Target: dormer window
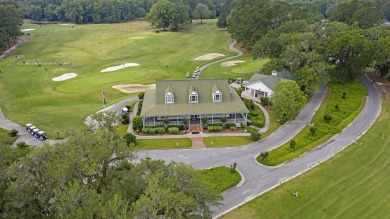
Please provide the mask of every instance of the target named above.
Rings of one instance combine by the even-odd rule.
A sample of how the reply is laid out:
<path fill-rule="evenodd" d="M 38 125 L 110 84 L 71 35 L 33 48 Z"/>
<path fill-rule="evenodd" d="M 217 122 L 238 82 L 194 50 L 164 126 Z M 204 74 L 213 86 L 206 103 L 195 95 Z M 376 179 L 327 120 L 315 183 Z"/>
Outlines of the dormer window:
<path fill-rule="evenodd" d="M 214 92 L 213 95 L 213 102 L 222 102 L 222 93 L 218 90 Z"/>
<path fill-rule="evenodd" d="M 169 93 L 166 93 L 165 98 L 165 103 L 174 103 L 174 96 L 171 92 L 167 92 Z"/>
<path fill-rule="evenodd" d="M 198 95 L 196 91 L 194 91 L 190 93 L 189 98 L 189 102 L 192 103 L 198 103 Z"/>

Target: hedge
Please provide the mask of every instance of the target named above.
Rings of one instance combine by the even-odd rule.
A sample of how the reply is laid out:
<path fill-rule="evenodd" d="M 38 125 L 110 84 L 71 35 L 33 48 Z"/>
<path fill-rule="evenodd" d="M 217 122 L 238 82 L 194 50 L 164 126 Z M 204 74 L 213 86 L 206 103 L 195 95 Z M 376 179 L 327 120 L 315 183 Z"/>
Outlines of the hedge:
<path fill-rule="evenodd" d="M 210 132 L 218 132 L 222 130 L 222 126 L 207 126 L 207 130 Z"/>
<path fill-rule="evenodd" d="M 164 134 L 165 132 L 165 128 L 163 127 L 144 127 L 142 130 L 143 133 L 148 134 L 156 134 L 156 133 L 160 134 Z"/>
<path fill-rule="evenodd" d="M 169 125 L 168 128 L 175 127 L 179 129 L 180 130 L 184 130 L 184 125 Z"/>
<path fill-rule="evenodd" d="M 177 127 L 170 127 L 169 129 L 168 127 L 168 132 L 171 134 L 178 134 L 179 132 L 179 128 Z"/>
<path fill-rule="evenodd" d="M 234 123 L 227 123 L 224 125 L 228 128 L 232 127 L 236 127 L 236 124 Z"/>

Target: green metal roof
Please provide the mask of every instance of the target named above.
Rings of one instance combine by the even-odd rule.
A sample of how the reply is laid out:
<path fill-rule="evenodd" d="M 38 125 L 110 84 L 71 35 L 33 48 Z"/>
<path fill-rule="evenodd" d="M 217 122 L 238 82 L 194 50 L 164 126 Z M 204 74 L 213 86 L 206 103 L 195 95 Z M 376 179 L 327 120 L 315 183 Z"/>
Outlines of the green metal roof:
<path fill-rule="evenodd" d="M 278 82 L 283 81 L 287 81 L 290 79 L 285 79 L 281 77 L 272 75 L 254 74 L 250 79 L 248 84 L 244 85 L 247 86 L 251 84 L 255 84 L 255 83 L 260 81 L 264 84 L 269 88 L 272 90 L 273 90 L 275 86 L 276 86 Z"/>
<path fill-rule="evenodd" d="M 227 79 L 200 79 L 196 80 L 156 80 L 156 90 L 146 90 L 145 93 L 144 100 L 141 112 L 141 116 L 163 116 L 186 115 L 217 114 L 240 113 L 249 113 L 247 108 L 233 88 L 230 88 Z M 216 88 L 222 93 L 222 102 L 213 102 L 213 92 Z M 167 90 L 174 94 L 174 103 L 165 103 L 165 95 Z M 194 90 L 198 95 L 198 103 L 189 103 L 189 96 Z"/>

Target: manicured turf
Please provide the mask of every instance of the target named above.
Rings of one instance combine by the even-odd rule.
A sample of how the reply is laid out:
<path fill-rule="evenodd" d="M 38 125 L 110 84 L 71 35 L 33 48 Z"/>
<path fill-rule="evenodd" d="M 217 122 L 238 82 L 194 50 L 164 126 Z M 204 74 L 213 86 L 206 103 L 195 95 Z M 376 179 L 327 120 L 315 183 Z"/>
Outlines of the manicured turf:
<path fill-rule="evenodd" d="M 314 218 L 318 219 L 337 218 L 349 219 L 360 218 L 388 218 L 390 214 L 390 174 L 388 174 L 390 167 L 390 137 L 388 133 L 390 116 L 390 102 L 388 98 L 384 103 L 380 117 L 370 130 L 359 140 L 363 145 L 353 144 L 324 163 L 296 178 L 280 186 L 244 205 L 221 218 L 227 219 L 244 218 Z M 299 192 L 299 197 L 297 198 L 292 195 L 292 192 Z"/>
<path fill-rule="evenodd" d="M 222 136 L 218 137 L 207 137 L 203 138 L 203 141 L 207 147 L 219 147 L 228 146 L 226 147 L 235 146 L 241 146 L 249 144 L 253 142 L 250 138 L 249 136 Z"/>
<path fill-rule="evenodd" d="M 269 135 L 279 128 L 281 125 L 279 121 L 278 120 L 277 112 L 271 108 L 267 106 L 265 107 L 267 111 L 270 118 L 270 125 L 268 130 L 264 133 L 262 133 L 262 138 L 263 138 Z"/>
<path fill-rule="evenodd" d="M 206 183 L 211 185 L 218 191 L 222 193 L 224 191 L 232 187 L 237 185 L 241 180 L 241 176 L 240 175 L 237 171 L 231 172 L 231 168 L 227 167 L 214 167 L 214 168 L 202 170 L 200 172 L 201 177 Z"/>
<path fill-rule="evenodd" d="M 269 61 L 269 59 L 259 59 L 253 60 L 253 57 L 250 55 L 245 55 L 235 59 L 227 60 L 230 61 L 245 61 L 242 63 L 236 63 L 236 65 L 232 66 L 222 67 L 219 62 L 219 64 L 216 64 L 209 67 L 204 70 L 200 76 L 200 78 L 242 78 L 245 80 L 249 80 L 252 75 L 257 71 L 262 68 L 262 67 L 265 63 Z"/>
<path fill-rule="evenodd" d="M 190 138 L 175 138 L 167 139 L 161 138 L 163 139 L 138 139 L 136 140 L 137 144 L 134 148 L 138 150 L 159 149 L 164 149 L 185 148 L 189 148 L 192 146 L 192 142 Z"/>
<path fill-rule="evenodd" d="M 312 121 L 316 130 L 314 135 L 311 134 L 310 129 L 312 126 L 307 126 L 294 137 L 296 144 L 294 148 L 291 148 L 289 142 L 269 152 L 269 155 L 265 161 L 261 156 L 257 157 L 258 162 L 266 165 L 273 166 L 278 165 L 289 160 L 297 157 L 303 153 L 315 147 L 329 139 L 334 135 L 338 133 L 355 119 L 364 106 L 367 91 L 361 83 L 341 84 L 330 83 L 328 93 L 321 106 L 314 116 Z M 324 119 L 324 115 L 329 114 L 332 118 L 328 123 Z M 345 99 L 342 97 L 344 92 L 346 92 Z M 338 110 L 334 107 L 338 105 Z"/>
<path fill-rule="evenodd" d="M 154 83 L 156 79 L 184 79 L 186 71 L 192 72 L 195 68 L 212 61 L 193 61 L 196 57 L 210 53 L 220 53 L 230 56 L 235 54 L 227 48 L 232 40 L 226 31 L 220 31 L 215 25 L 215 21 L 208 20 L 206 25 L 194 24 L 180 32 L 164 32 L 156 33 L 145 20 L 118 24 L 101 24 L 66 26 L 55 24 L 40 26 L 26 22 L 21 29 L 32 28 L 37 30 L 29 32 L 28 40 L 16 50 L 9 54 L 4 61 L 0 61 L 0 68 L 2 72 L 0 80 L 0 104 L 6 117 L 20 124 L 32 123 L 47 133 L 49 137 L 54 138 L 57 131 L 64 133 L 69 130 L 83 125 L 83 119 L 102 108 L 102 89 L 106 94 L 107 106 L 130 96 L 110 87 L 113 85 L 134 83 L 141 84 Z M 139 67 L 131 67 L 113 72 L 101 73 L 100 71 L 108 67 L 124 63 L 140 63 Z M 77 73 L 78 77 L 60 82 L 55 82 L 51 79 L 65 73 Z M 218 77 L 229 77 L 228 73 L 219 73 Z M 35 65 L 36 61 L 42 66 Z M 56 62 L 64 64 L 59 66 Z M 13 57 L 18 54 L 18 58 Z"/>

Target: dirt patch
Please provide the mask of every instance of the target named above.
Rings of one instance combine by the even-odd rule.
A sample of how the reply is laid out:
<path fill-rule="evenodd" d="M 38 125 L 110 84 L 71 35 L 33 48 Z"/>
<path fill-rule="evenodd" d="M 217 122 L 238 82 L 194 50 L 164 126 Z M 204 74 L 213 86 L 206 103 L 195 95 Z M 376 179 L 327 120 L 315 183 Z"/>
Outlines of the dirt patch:
<path fill-rule="evenodd" d="M 209 54 L 203 55 L 196 58 L 194 60 L 198 61 L 211 60 L 215 58 L 225 56 L 225 55 L 217 53 L 211 53 Z"/>
<path fill-rule="evenodd" d="M 246 61 L 240 61 L 234 60 L 236 61 L 230 61 L 221 63 L 220 66 L 225 67 L 234 66 L 238 63 L 242 63 Z"/>
<path fill-rule="evenodd" d="M 149 90 L 155 89 L 155 84 L 144 85 L 138 84 L 126 84 L 124 85 L 116 85 L 112 86 L 112 87 L 121 91 L 121 92 L 128 93 L 133 93 L 142 92 L 148 89 Z"/>
<path fill-rule="evenodd" d="M 106 72 L 111 72 L 119 70 L 124 68 L 131 67 L 139 66 L 141 64 L 135 63 L 126 63 L 116 66 L 109 67 L 100 71 L 103 73 Z"/>
<path fill-rule="evenodd" d="M 75 73 L 67 73 L 65 74 L 64 74 L 60 76 L 56 77 L 51 80 L 55 81 L 62 81 L 70 79 L 75 77 L 78 75 Z"/>

